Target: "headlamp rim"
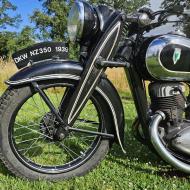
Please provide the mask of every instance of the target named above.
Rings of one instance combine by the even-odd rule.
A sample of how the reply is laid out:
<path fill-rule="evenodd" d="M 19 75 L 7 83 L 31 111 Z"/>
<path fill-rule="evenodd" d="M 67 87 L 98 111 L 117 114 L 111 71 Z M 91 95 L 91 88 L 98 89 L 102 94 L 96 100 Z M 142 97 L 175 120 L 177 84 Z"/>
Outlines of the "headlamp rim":
<path fill-rule="evenodd" d="M 84 28 L 85 16 L 85 12 L 84 3 L 81 1 L 76 1 L 75 3 L 78 9 L 79 13 L 79 20 L 80 26 L 77 27 L 79 27 L 78 30 L 76 38 L 76 40 L 79 40 L 82 36 Z"/>

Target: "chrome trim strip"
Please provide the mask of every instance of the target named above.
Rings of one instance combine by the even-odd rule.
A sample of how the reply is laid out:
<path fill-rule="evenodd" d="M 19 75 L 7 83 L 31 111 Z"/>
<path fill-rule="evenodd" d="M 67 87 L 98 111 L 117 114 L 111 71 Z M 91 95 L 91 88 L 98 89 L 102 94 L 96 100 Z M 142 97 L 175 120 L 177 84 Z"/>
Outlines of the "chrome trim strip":
<path fill-rule="evenodd" d="M 186 47 L 190 48 L 190 40 L 182 36 L 174 35 L 165 35 L 153 40 L 153 41 L 149 46 L 149 47 L 147 50 L 146 59 L 146 63 L 147 69 L 150 75 L 154 78 L 159 80 L 174 81 L 189 81 L 190 79 L 190 72 L 174 71 L 169 70 L 163 66 L 162 62 L 161 64 L 160 56 L 163 49 L 168 45 L 175 45 L 179 44 Z"/>
<path fill-rule="evenodd" d="M 89 77 L 94 67 L 94 64 L 96 60 L 101 53 L 104 47 L 108 41 L 109 39 L 116 30 L 118 30 L 115 40 L 108 56 L 106 60 L 108 60 L 113 50 L 118 38 L 120 30 L 121 24 L 121 22 L 118 22 L 111 31 L 108 35 L 107 37 L 101 46 L 93 60 L 93 62 L 90 68 L 82 85 L 78 95 L 68 118 L 68 124 L 70 124 L 77 113 L 80 109 L 82 105 L 86 99 L 89 94 L 91 90 L 94 86 L 97 81 L 103 70 L 104 69 L 101 69 L 97 77 L 92 85 L 92 86 L 86 96 L 81 104 L 74 114 L 73 113 L 79 99 L 82 92 Z"/>
<path fill-rule="evenodd" d="M 52 74 L 54 75 L 49 75 L 39 76 L 31 78 L 23 79 L 24 80 L 13 81 L 9 81 L 11 80 L 6 81 L 6 84 L 11 85 L 18 85 L 20 84 L 27 83 L 40 80 L 53 79 L 60 79 L 64 78 L 65 80 L 65 78 L 76 80 L 80 80 L 80 77 L 75 75 L 65 74 Z"/>
<path fill-rule="evenodd" d="M 96 90 L 102 95 L 109 105 L 110 108 L 112 112 L 115 126 L 115 128 L 118 140 L 121 148 L 124 153 L 126 153 L 126 152 L 121 142 L 120 135 L 119 134 L 119 130 L 118 123 L 115 111 L 113 106 L 110 100 L 104 92 L 98 87 L 96 87 Z"/>
<path fill-rule="evenodd" d="M 45 59 L 40 61 L 32 62 L 32 63 L 31 65 L 30 61 L 26 67 L 28 66 L 32 66 L 36 64 L 50 61 L 63 62 L 69 60 L 67 59 L 56 59 L 50 58 L 52 59 Z M 23 68 L 24 68 L 24 67 L 23 66 Z"/>

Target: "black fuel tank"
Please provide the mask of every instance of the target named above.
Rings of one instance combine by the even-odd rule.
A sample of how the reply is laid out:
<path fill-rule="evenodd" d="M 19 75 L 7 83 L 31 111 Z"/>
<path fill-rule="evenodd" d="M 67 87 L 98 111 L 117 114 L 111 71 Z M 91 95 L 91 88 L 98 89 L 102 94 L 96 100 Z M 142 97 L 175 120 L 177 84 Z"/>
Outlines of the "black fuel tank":
<path fill-rule="evenodd" d="M 154 79 L 166 81 L 190 81 L 190 39 L 186 38 L 187 37 L 176 35 L 168 34 L 155 38 L 150 44 L 146 52 L 146 67 L 148 72 Z"/>

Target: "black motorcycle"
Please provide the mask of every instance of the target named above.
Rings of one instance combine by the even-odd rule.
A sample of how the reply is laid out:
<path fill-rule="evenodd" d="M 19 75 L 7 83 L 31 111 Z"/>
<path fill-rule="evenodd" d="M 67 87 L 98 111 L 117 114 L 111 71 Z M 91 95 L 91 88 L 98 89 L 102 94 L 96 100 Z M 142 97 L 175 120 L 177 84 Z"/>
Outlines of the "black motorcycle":
<path fill-rule="evenodd" d="M 93 6 L 83 1 L 77 1 L 73 5 L 68 18 L 68 31 L 70 40 L 80 44 L 80 62 L 68 60 L 68 45 L 64 43 L 49 42 L 37 44 L 14 54 L 13 58 L 20 71 L 10 78 L 6 83 L 9 87 L 3 95 L 0 101 L 0 158 L 11 172 L 18 176 L 30 179 L 45 179 L 50 180 L 67 179 L 72 177 L 84 175 L 98 165 L 108 152 L 114 142 L 118 143 L 124 153 L 124 113 L 121 100 L 116 90 L 112 84 L 106 77 L 105 72 L 107 68 L 124 67 L 134 100 L 138 116 L 133 125 L 136 137 L 141 143 L 145 144 L 153 151 L 166 161 L 183 172 L 190 173 L 190 105 L 188 101 L 190 97 L 185 95 L 185 88 L 189 86 L 190 76 L 190 41 L 184 34 L 176 33 L 145 37 L 145 33 L 169 22 L 167 18 L 172 15 L 188 17 L 186 5 L 183 1 L 158 12 L 154 12 L 147 8 L 143 8 L 136 12 L 128 15 L 120 11 L 115 10 L 105 5 Z M 147 95 L 146 89 L 148 83 L 149 98 Z"/>

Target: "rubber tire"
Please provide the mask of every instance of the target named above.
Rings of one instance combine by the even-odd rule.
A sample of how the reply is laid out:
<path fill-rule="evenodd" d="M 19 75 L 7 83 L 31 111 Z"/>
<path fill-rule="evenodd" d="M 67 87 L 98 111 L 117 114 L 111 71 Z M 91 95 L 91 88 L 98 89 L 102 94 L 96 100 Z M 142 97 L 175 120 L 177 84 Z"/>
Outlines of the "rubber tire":
<path fill-rule="evenodd" d="M 57 174 L 50 174 L 40 173 L 27 167 L 21 161 L 17 159 L 10 145 L 8 135 L 8 131 L 9 125 L 11 118 L 20 102 L 27 96 L 32 93 L 32 88 L 28 86 L 15 89 L 11 88 L 8 88 L 3 95 L 0 101 L 0 158 L 6 167 L 10 172 L 19 177 L 31 180 L 38 180 L 43 179 L 51 181 L 55 181 L 60 180 L 72 178 L 78 176 L 83 176 L 94 168 L 103 160 L 105 156 L 108 152 L 110 147 L 110 140 L 106 139 L 102 139 L 99 146 L 93 156 L 82 165 L 77 168 L 65 173 Z M 101 107 L 101 111 L 103 114 L 104 124 L 105 127 L 109 126 L 109 123 L 112 122 L 110 111 L 104 99 L 96 92 L 93 95 L 98 102 Z M 70 84 L 75 82 L 73 81 L 69 81 Z"/>

